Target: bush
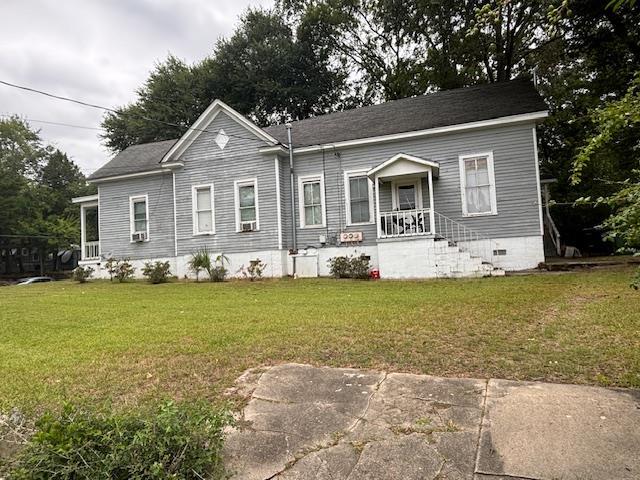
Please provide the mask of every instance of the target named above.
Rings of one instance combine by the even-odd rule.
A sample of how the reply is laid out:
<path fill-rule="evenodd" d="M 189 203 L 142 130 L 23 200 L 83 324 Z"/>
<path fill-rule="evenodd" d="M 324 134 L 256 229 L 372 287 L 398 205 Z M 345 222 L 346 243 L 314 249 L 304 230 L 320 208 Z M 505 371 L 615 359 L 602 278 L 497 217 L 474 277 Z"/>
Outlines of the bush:
<path fill-rule="evenodd" d="M 105 263 L 105 267 L 110 275 L 110 281 L 112 281 L 115 277 L 119 282 L 123 282 L 133 277 L 135 270 L 135 268 L 129 263 L 129 259 L 120 260 L 112 257 L 109 257 Z"/>
<path fill-rule="evenodd" d="M 246 268 L 243 264 L 239 270 L 239 271 L 243 276 L 251 281 L 261 279 L 265 268 L 266 268 L 266 264 L 259 259 L 255 259 L 250 261 L 248 266 Z"/>
<path fill-rule="evenodd" d="M 128 258 L 123 260 L 117 260 L 115 265 L 114 272 L 114 276 L 119 282 L 123 282 L 133 277 L 135 270 L 135 268 L 130 264 Z"/>
<path fill-rule="evenodd" d="M 61 413 L 46 413 L 36 423 L 36 432 L 9 467 L 9 478 L 19 480 L 35 480 L 54 478 L 63 480 L 103 478 L 116 479 L 179 479 L 226 478 L 221 456 L 223 429 L 231 420 L 227 412 L 213 411 L 207 404 L 176 404 L 172 402 L 165 402 L 155 409 L 135 412 L 117 413 L 100 410 L 86 410 L 66 404 Z"/>
<path fill-rule="evenodd" d="M 154 263 L 146 262 L 142 271 L 143 275 L 149 279 L 150 283 L 155 284 L 166 283 L 171 275 L 169 262 L 163 262 L 157 261 Z"/>
<path fill-rule="evenodd" d="M 214 266 L 213 266 L 208 270 L 209 276 L 211 281 L 216 282 L 221 282 L 225 281 L 228 271 L 224 264 L 229 264 L 229 259 L 223 254 L 221 254 L 216 257 Z"/>
<path fill-rule="evenodd" d="M 358 256 L 343 256 L 333 257 L 328 261 L 331 275 L 336 278 L 347 278 L 362 279 L 364 280 L 369 279 L 370 261 L 368 256 L 363 255 Z"/>
<path fill-rule="evenodd" d="M 85 267 L 79 266 L 73 270 L 72 275 L 72 279 L 80 283 L 86 283 L 88 279 L 93 275 L 94 269 L 91 267 Z"/>
<path fill-rule="evenodd" d="M 190 259 L 188 263 L 189 269 L 195 273 L 196 277 L 196 281 L 199 281 L 199 273 L 203 270 L 210 274 L 211 269 L 212 265 L 211 258 L 207 248 L 205 247 L 192 254 Z"/>

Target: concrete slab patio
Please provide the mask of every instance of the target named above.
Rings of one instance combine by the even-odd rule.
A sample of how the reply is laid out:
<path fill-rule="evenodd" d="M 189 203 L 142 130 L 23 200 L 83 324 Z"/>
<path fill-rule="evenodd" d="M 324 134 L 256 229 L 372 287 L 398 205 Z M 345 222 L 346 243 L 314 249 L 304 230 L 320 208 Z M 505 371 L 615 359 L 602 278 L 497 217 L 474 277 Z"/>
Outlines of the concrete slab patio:
<path fill-rule="evenodd" d="M 640 392 L 579 386 L 480 379 L 453 379 L 419 375 L 287 364 L 245 372 L 231 393 L 245 397 L 247 401 L 236 427 L 228 433 L 225 448 L 226 463 L 235 478 L 251 480 L 338 479 L 540 479 L 640 479 Z"/>

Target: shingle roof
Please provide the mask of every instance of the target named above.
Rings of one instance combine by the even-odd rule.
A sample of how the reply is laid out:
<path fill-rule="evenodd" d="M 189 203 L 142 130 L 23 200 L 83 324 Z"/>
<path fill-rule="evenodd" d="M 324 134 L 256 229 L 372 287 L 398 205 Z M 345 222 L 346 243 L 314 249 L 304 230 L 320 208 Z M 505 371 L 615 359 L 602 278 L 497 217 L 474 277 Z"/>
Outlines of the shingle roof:
<path fill-rule="evenodd" d="M 438 92 L 320 116 L 292 123 L 292 138 L 294 147 L 328 144 L 344 141 L 422 130 L 548 110 L 546 105 L 530 81 L 517 79 L 509 82 L 489 84 Z M 143 172 L 156 169 L 160 161 L 177 140 L 168 140 L 132 146 L 117 154 L 111 161 L 91 175 L 90 180 L 119 175 Z M 284 144 L 288 143 L 285 125 L 277 125 L 262 129 Z"/>
<path fill-rule="evenodd" d="M 89 179 L 95 179 L 154 170 L 159 168 L 159 163 L 163 157 L 169 150 L 177 140 L 170 140 L 134 145 L 130 146 L 118 154 L 110 161 L 91 175 L 90 174 Z"/>
<path fill-rule="evenodd" d="M 547 106 L 530 81 L 518 79 L 509 82 L 489 84 L 438 92 L 320 116 L 292 123 L 292 139 L 294 147 L 328 144 L 338 142 L 428 129 L 492 119 L 501 117 L 547 110 Z M 285 125 L 277 125 L 263 129 L 284 144 L 288 143 Z"/>

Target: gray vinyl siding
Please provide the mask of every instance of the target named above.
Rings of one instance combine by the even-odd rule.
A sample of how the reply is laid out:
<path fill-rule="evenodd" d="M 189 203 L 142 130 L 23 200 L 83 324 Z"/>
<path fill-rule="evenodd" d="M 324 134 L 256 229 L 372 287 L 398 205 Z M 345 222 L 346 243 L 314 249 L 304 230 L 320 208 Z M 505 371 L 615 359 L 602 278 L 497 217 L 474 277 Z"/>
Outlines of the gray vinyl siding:
<path fill-rule="evenodd" d="M 184 167 L 175 171 L 178 244 L 178 255 L 188 255 L 205 246 L 213 252 L 233 253 L 278 249 L 276 186 L 275 154 L 264 155 L 259 152 L 259 148 L 266 146 L 264 142 L 221 111 L 207 128 L 207 132 L 200 134 L 178 159 L 184 163 Z M 240 233 L 236 232 L 236 218 L 234 194 L 234 181 L 257 178 L 258 186 L 258 199 L 259 231 Z M 214 184 L 215 234 L 206 236 L 193 234 L 192 185 Z M 221 128 L 230 138 L 223 151 L 215 144 L 215 137 Z"/>
<path fill-rule="evenodd" d="M 298 246 L 319 245 L 318 236 L 326 234 L 330 240 L 341 231 L 363 231 L 366 245 L 376 244 L 376 225 L 346 226 L 344 171 L 372 168 L 401 152 L 440 162 L 440 177 L 434 180 L 434 210 L 461 223 L 478 232 L 496 238 L 540 235 L 536 169 L 532 133 L 533 123 L 528 123 L 441 135 L 402 141 L 329 151 L 321 152 L 295 155 L 295 172 L 297 177 L 324 173 L 325 180 L 327 224 L 325 229 L 299 229 L 298 181 L 295 182 L 296 210 L 293 215 L 297 225 Z M 462 215 L 461 187 L 459 168 L 459 155 L 487 152 L 493 151 L 497 207 L 498 215 L 467 218 Z M 382 183 L 380 194 L 381 211 L 391 211 L 391 195 L 390 182 Z M 429 200 L 427 182 L 422 180 L 423 205 L 427 208 Z"/>
<path fill-rule="evenodd" d="M 142 259 L 170 257 L 174 256 L 174 235 L 172 181 L 171 173 L 128 179 L 123 179 L 99 184 L 99 219 L 101 252 L 104 257 L 129 258 L 133 260 Z M 131 243 L 130 222 L 130 196 L 148 195 L 148 212 L 149 242 Z"/>

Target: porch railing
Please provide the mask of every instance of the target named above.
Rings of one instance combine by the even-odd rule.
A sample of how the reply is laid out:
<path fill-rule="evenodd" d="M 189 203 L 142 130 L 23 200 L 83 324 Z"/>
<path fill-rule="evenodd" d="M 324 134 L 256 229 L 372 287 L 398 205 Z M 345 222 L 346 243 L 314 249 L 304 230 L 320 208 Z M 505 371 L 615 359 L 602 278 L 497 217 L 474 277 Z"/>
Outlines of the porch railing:
<path fill-rule="evenodd" d="M 444 239 L 457 246 L 462 250 L 468 252 L 473 256 L 479 257 L 486 262 L 493 263 L 494 251 L 496 244 L 492 239 L 480 233 L 475 231 L 456 221 L 437 212 L 434 212 L 435 216 L 435 236 Z"/>
<path fill-rule="evenodd" d="M 403 237 L 408 237 L 422 235 L 426 235 L 432 233 L 430 227 L 430 209 L 416 209 L 412 210 L 400 210 L 389 212 L 380 212 L 380 238 Z"/>
<path fill-rule="evenodd" d="M 99 258 L 100 254 L 99 249 L 99 241 L 93 241 L 84 243 L 83 260 L 88 260 L 95 259 Z"/>

